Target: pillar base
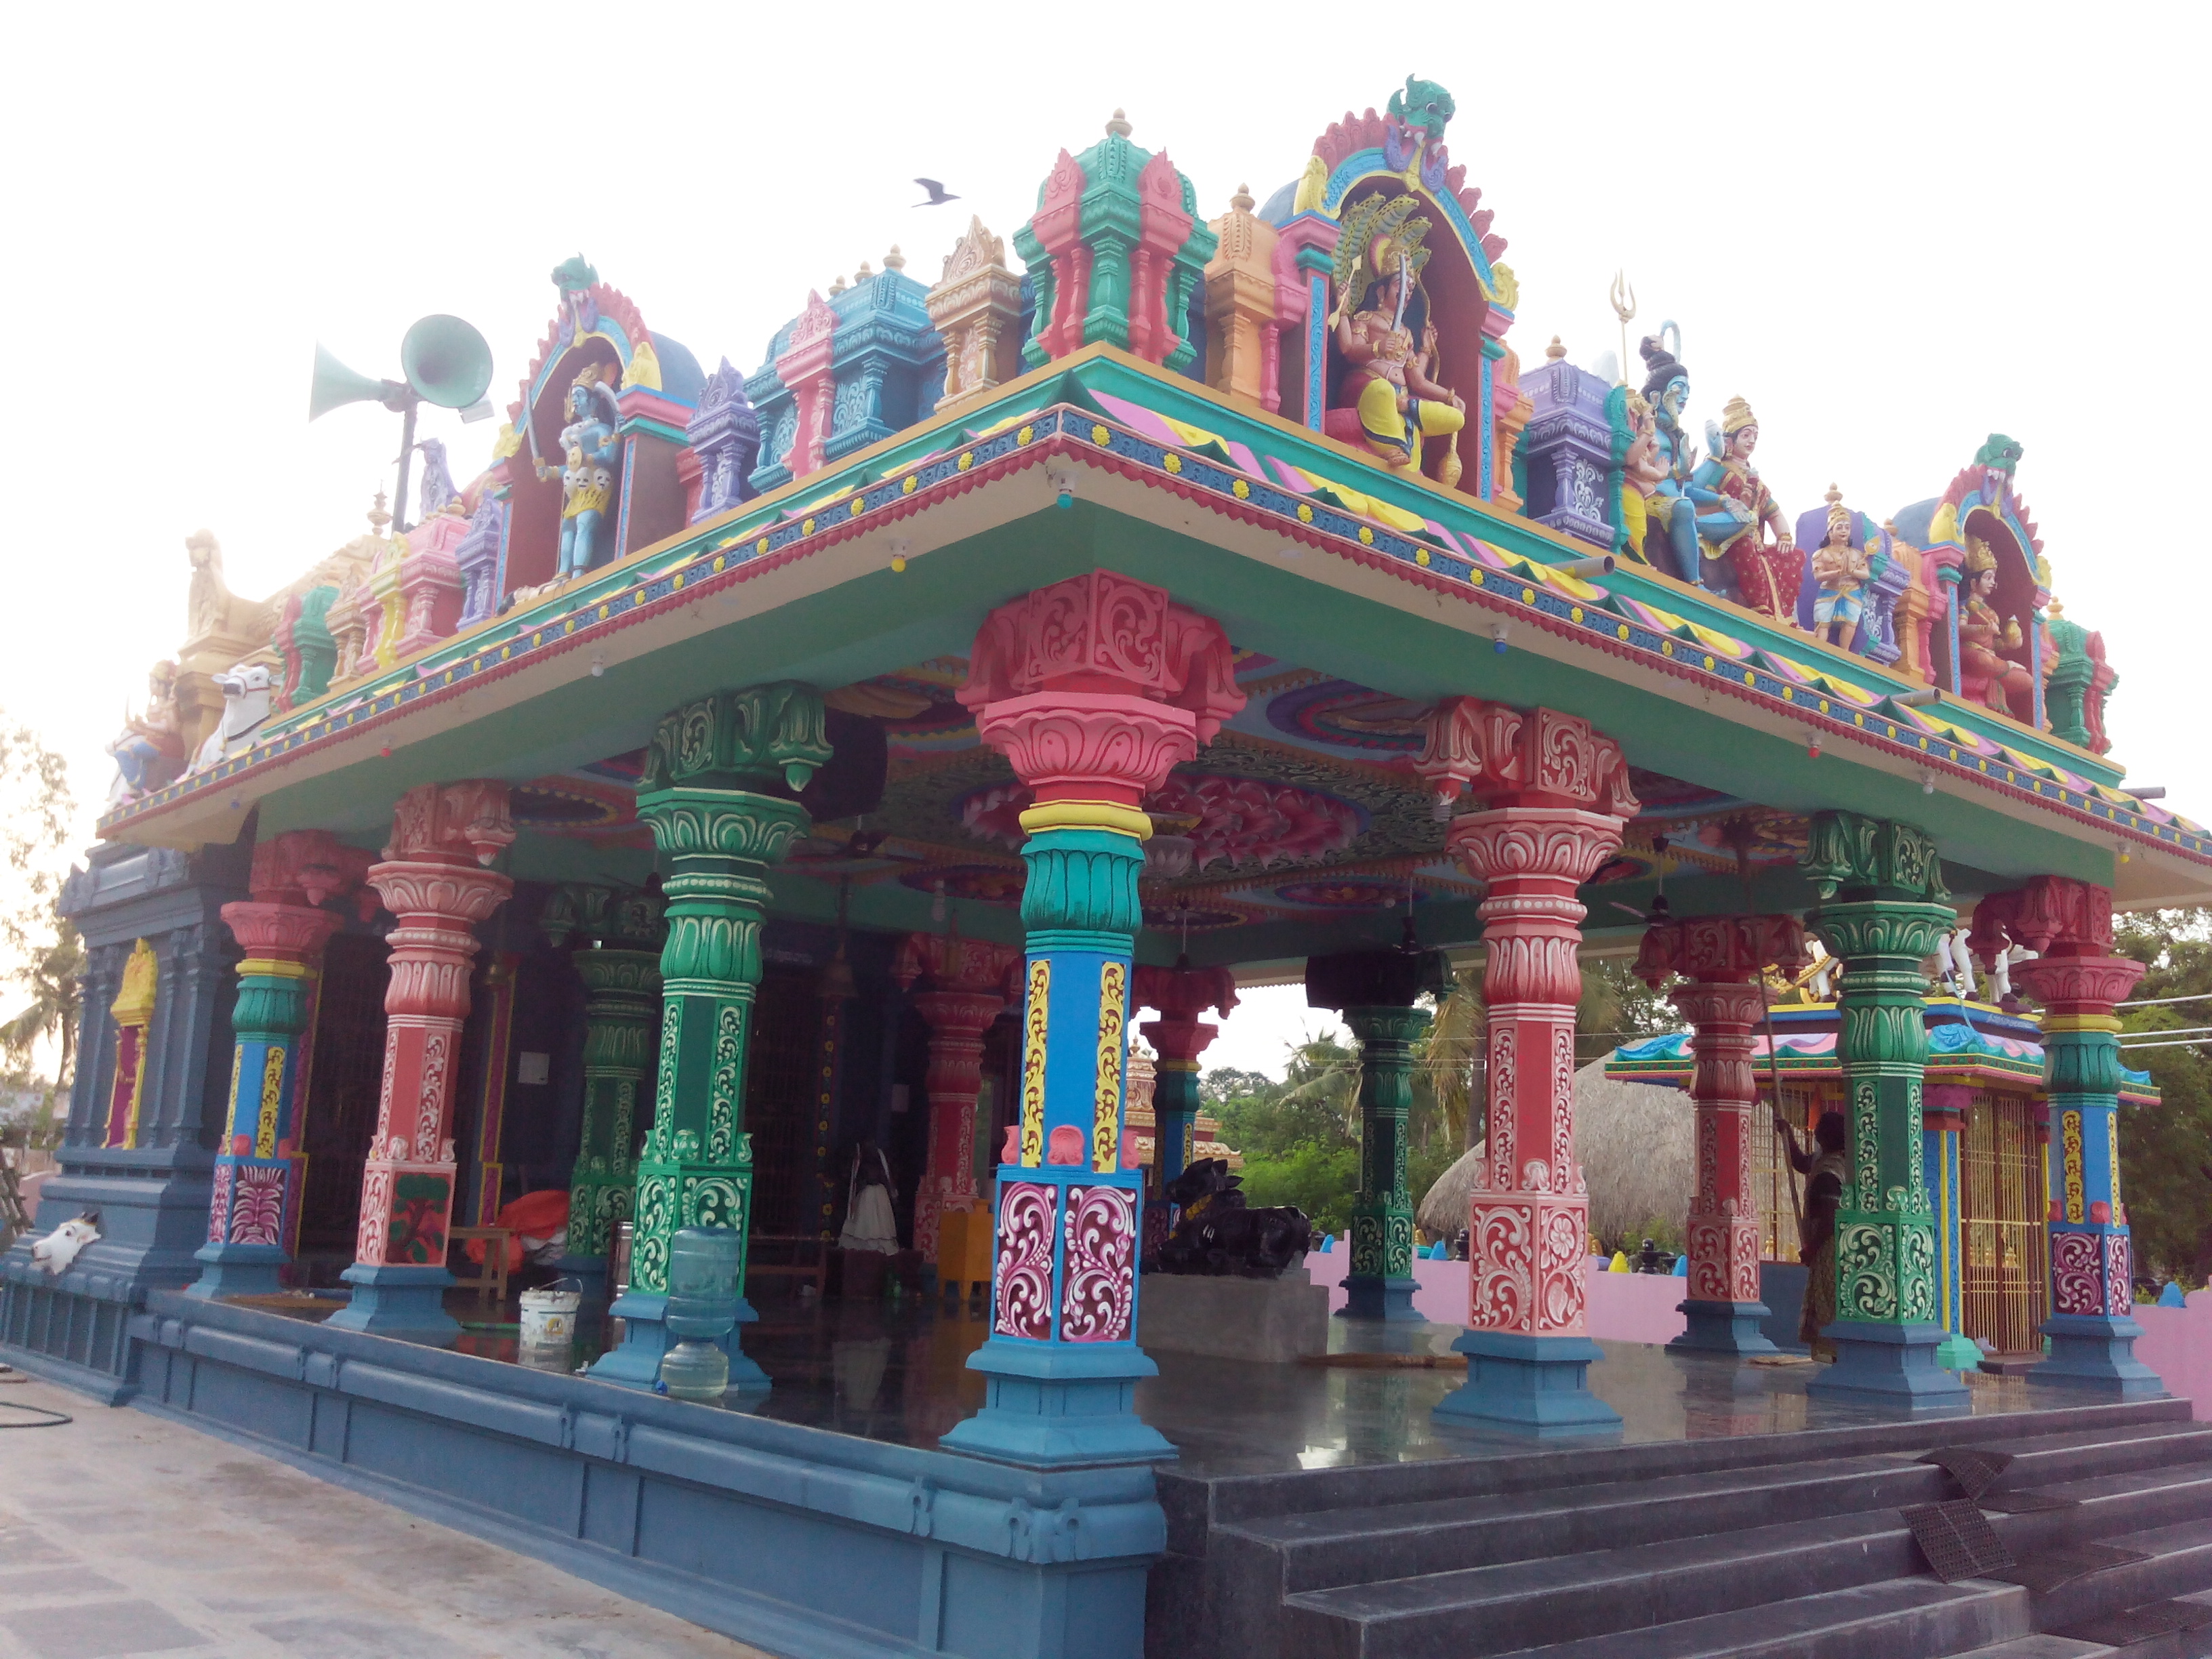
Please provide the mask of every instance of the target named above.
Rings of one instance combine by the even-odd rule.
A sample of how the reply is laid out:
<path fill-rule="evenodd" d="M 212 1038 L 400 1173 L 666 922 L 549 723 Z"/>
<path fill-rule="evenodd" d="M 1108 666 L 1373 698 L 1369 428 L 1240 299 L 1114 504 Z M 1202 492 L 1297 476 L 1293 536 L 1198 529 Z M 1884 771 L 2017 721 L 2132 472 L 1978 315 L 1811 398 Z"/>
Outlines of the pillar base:
<path fill-rule="evenodd" d="M 1030 1468 L 1060 1468 L 1154 1462 L 1176 1457 L 1177 1449 L 1135 1413 L 1133 1398 L 1136 1380 L 1158 1375 L 1158 1366 L 1133 1346 L 1045 1344 L 993 1339 L 970 1355 L 966 1364 L 988 1377 L 986 1402 L 981 1411 L 942 1436 L 939 1444 L 950 1450 Z"/>
<path fill-rule="evenodd" d="M 1337 1312 L 1337 1317 L 1395 1322 L 1422 1322 L 1422 1317 L 1412 1306 L 1418 1283 L 1414 1279 L 1353 1273 L 1341 1282 L 1346 1292 L 1346 1305 Z"/>
<path fill-rule="evenodd" d="M 1837 1363 L 1807 1380 L 1807 1394 L 1856 1404 L 1884 1406 L 1909 1413 L 1962 1411 L 1971 1404 L 1971 1394 L 1966 1384 L 1940 1364 L 1937 1351 L 1946 1334 L 1941 1325 L 1881 1322 L 1838 1321 L 1825 1328 L 1820 1334 L 1837 1346 Z"/>
<path fill-rule="evenodd" d="M 291 1259 L 282 1248 L 268 1245 L 226 1243 L 204 1245 L 195 1255 L 204 1265 L 200 1279 L 184 1291 L 185 1295 L 210 1300 L 240 1297 L 278 1294 L 282 1290 L 281 1270 Z"/>
<path fill-rule="evenodd" d="M 1685 1332 L 1664 1346 L 1669 1352 L 1716 1352 L 1745 1356 L 1771 1354 L 1780 1352 L 1761 1327 L 1770 1316 L 1770 1308 L 1759 1302 L 1740 1303 L 1690 1298 L 1677 1305 L 1686 1320 Z"/>
<path fill-rule="evenodd" d="M 1982 1358 L 1981 1351 L 1974 1342 L 1954 1330 L 1947 1334 L 1937 1349 L 1937 1363 L 1946 1369 L 1954 1370 L 1978 1370 Z"/>
<path fill-rule="evenodd" d="M 1587 1367 L 1603 1359 L 1602 1351 L 1586 1337 L 1537 1337 L 1468 1330 L 1451 1346 L 1468 1358 L 1468 1382 L 1438 1402 L 1433 1414 L 1442 1424 L 1507 1428 L 1542 1437 L 1609 1433 L 1620 1430 L 1620 1413 L 1588 1390 Z"/>
<path fill-rule="evenodd" d="M 2130 1317 L 2058 1315 L 2049 1318 L 2039 1329 L 2051 1340 L 2050 1356 L 2027 1373 L 2031 1382 L 2096 1390 L 2118 1399 L 2162 1398 L 2166 1392 L 2160 1376 L 2132 1354 L 2132 1343 L 2143 1334 L 2141 1325 Z"/>
<path fill-rule="evenodd" d="M 677 1341 L 665 1324 L 666 1295 L 632 1289 L 616 1299 L 607 1311 L 608 1316 L 625 1322 L 623 1344 L 593 1363 L 586 1374 L 595 1380 L 651 1392 L 656 1389 L 662 1359 Z M 739 1297 L 736 1328 L 718 1343 L 731 1361 L 727 1392 L 756 1401 L 769 1394 L 773 1382 L 761 1367 L 741 1350 L 740 1334 L 744 1324 L 757 1322 L 758 1315 L 743 1297 Z"/>
<path fill-rule="evenodd" d="M 447 1267 L 370 1265 L 356 1262 L 339 1276 L 354 1287 L 349 1303 L 324 1322 L 331 1328 L 442 1346 L 458 1340 L 461 1327 L 443 1310 L 443 1293 L 456 1282 Z"/>
<path fill-rule="evenodd" d="M 564 1277 L 576 1279 L 581 1289 L 583 1305 L 586 1308 L 605 1302 L 608 1297 L 610 1265 L 605 1255 L 564 1255 L 556 1264 L 556 1272 Z"/>

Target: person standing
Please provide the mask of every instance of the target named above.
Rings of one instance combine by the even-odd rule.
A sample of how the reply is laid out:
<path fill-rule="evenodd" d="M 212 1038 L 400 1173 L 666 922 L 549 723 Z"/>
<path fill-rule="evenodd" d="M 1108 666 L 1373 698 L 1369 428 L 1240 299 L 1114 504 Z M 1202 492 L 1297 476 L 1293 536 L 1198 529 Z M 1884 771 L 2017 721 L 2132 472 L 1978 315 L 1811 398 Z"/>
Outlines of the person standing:
<path fill-rule="evenodd" d="M 1834 1345 L 1822 1333 L 1837 1318 L 1836 1224 L 1841 1197 L 1849 1171 L 1846 1121 L 1841 1112 L 1824 1112 L 1813 1131 L 1817 1153 L 1801 1149 L 1796 1130 L 1781 1119 L 1790 1138 L 1790 1157 L 1794 1170 L 1808 1177 L 1801 1226 L 1801 1260 L 1808 1270 L 1798 1334 L 1818 1360 L 1832 1362 L 1837 1358 Z"/>

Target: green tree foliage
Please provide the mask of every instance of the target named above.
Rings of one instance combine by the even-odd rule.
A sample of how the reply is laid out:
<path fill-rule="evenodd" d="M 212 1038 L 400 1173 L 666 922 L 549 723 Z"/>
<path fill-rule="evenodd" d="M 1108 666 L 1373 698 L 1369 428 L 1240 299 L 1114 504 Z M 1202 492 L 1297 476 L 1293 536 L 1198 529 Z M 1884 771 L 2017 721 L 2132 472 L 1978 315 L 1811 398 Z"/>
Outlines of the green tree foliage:
<path fill-rule="evenodd" d="M 44 1046 L 51 1046 L 54 1068 L 51 1079 L 37 1079 L 31 1086 L 43 1096 L 26 1115 L 32 1145 L 51 1144 L 58 1131 L 58 1098 L 66 1090 L 73 1070 L 78 999 L 77 983 L 85 958 L 76 929 L 55 912 L 73 809 L 64 762 L 33 729 L 0 718 L 0 978 L 29 995 L 15 1013 L 0 1023 L 0 1051 L 12 1065 L 10 1078 L 27 1074 Z"/>
<path fill-rule="evenodd" d="M 2124 1200 L 2135 1240 L 2139 1274 L 2160 1279 L 2181 1276 L 2197 1285 L 2212 1277 L 2212 1048 L 2170 1038 L 2176 1046 L 2124 1049 L 2124 1064 L 2149 1071 L 2164 1097 L 2159 1108 L 2123 1108 L 2119 1118 Z M 2197 909 L 2157 912 L 2118 919 L 2116 949 L 2150 964 L 2132 1000 L 2212 995 L 2212 912 Z M 2212 1000 L 2124 1010 L 2123 1044 L 2158 1040 L 2152 1034 L 2212 1024 Z"/>

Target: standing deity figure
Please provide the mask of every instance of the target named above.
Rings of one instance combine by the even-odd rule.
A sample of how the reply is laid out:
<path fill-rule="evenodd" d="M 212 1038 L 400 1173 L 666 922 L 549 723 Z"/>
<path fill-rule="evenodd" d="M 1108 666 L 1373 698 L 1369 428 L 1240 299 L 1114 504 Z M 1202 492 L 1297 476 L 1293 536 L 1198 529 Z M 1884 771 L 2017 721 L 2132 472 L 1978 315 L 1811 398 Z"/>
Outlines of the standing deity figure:
<path fill-rule="evenodd" d="M 1718 427 L 1707 423 L 1708 455 L 1692 475 L 1687 493 L 1697 511 L 1697 528 L 1710 585 L 1761 614 L 1791 623 L 1804 568 L 1786 519 L 1751 462 L 1760 429 L 1748 403 L 1740 396 L 1729 398 Z M 1774 531 L 1774 543 L 1765 544 L 1759 532 L 1762 525 Z"/>
<path fill-rule="evenodd" d="M 577 375 L 566 400 L 568 422 L 560 435 L 563 465 L 557 470 L 564 489 L 557 577 L 564 580 L 586 573 L 594 564 L 597 532 L 612 504 L 617 464 L 617 410 L 613 391 L 605 383 L 601 366 L 592 364 Z M 554 477 L 555 469 L 541 462 L 537 468 L 540 478 Z"/>
<path fill-rule="evenodd" d="M 1645 491 L 1631 478 L 1632 489 L 1644 497 L 1640 503 L 1645 523 L 1642 551 L 1650 562 L 1692 585 L 1702 585 L 1695 510 L 1688 494 L 1695 459 L 1695 447 L 1688 442 L 1680 422 L 1690 390 L 1686 367 L 1662 343 L 1666 329 L 1660 337 L 1644 337 L 1638 349 L 1648 371 L 1641 398 L 1651 408 L 1651 453 L 1643 467 L 1651 486 Z"/>
<path fill-rule="evenodd" d="M 1624 409 L 1629 439 L 1622 460 L 1623 482 L 1620 510 L 1621 527 L 1625 533 L 1624 551 L 1632 558 L 1649 562 L 1646 540 L 1653 518 L 1652 502 L 1661 483 L 1669 476 L 1660 454 L 1656 410 L 1650 399 L 1632 388 L 1625 388 Z"/>
<path fill-rule="evenodd" d="M 1346 368 L 1340 393 L 1367 447 L 1398 471 L 1420 472 L 1423 440 L 1441 435 L 1449 441 L 1437 477 L 1449 488 L 1461 474 L 1456 438 L 1466 421 L 1464 400 L 1431 377 L 1437 364 L 1438 335 L 1419 276 L 1430 254 L 1424 244 L 1430 222 L 1411 216 L 1416 198 L 1366 198 L 1346 214 L 1337 252 L 1335 282 L 1340 299 L 1332 319 L 1336 345 Z"/>
<path fill-rule="evenodd" d="M 107 752 L 116 760 L 119 772 L 110 795 L 110 805 L 125 802 L 172 781 L 185 762 L 185 748 L 176 696 L 177 664 L 166 660 L 156 664 L 149 675 L 149 702 L 143 715 L 126 715 L 124 731 L 107 745 Z"/>
<path fill-rule="evenodd" d="M 1828 505 L 1826 535 L 1822 545 L 1812 554 L 1812 573 L 1822 592 L 1814 604 L 1814 630 L 1815 636 L 1848 649 L 1866 612 L 1862 590 L 1874 574 L 1868 552 L 1851 546 L 1852 514 L 1842 503 L 1840 493 L 1832 483 L 1825 498 Z"/>
<path fill-rule="evenodd" d="M 2026 667 L 1998 653 L 2000 646 L 2018 648 L 2024 639 L 2018 617 L 2003 623 L 1990 602 L 1996 584 L 1996 557 L 1979 538 L 1968 537 L 1966 564 L 1968 578 L 1958 623 L 1962 697 L 2010 716 L 2016 714 L 2009 697 L 2014 694 L 2027 696 L 2032 690 L 2031 675 Z"/>

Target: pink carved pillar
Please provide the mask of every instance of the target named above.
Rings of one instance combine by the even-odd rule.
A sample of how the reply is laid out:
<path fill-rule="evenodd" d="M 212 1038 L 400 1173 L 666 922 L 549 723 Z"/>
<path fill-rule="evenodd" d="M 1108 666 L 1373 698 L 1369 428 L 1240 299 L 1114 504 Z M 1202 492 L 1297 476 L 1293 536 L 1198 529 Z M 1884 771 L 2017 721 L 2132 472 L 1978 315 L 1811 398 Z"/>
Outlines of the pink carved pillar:
<path fill-rule="evenodd" d="M 1582 906 L 1576 889 L 1620 848 L 1624 823 L 1638 810 L 1618 745 L 1574 716 L 1452 697 L 1432 711 L 1416 767 L 1447 804 L 1471 793 L 1479 807 L 1452 820 L 1446 844 L 1489 889 L 1479 908 L 1486 949 L 1483 995 L 1488 1012 L 1488 1156 L 1471 1194 L 1469 1328 L 1455 1346 L 1469 1358 L 1468 1382 L 1436 1407 L 1447 1417 L 1486 1419 L 1542 1431 L 1590 1431 L 1618 1425 L 1619 1415 L 1587 1389 L 1587 1364 L 1602 1356 L 1586 1334 L 1584 1279 L 1589 1200 L 1574 1148 L 1572 1090 Z"/>
<path fill-rule="evenodd" d="M 917 1188 L 913 1237 L 915 1249 L 938 1267 L 940 1283 L 968 1282 L 966 1223 L 953 1226 L 958 1239 L 944 1239 L 941 1222 L 948 1212 L 965 1216 L 980 1207 L 974 1173 L 975 1108 L 980 1091 L 984 1034 L 1006 1005 L 1010 986 L 1019 986 L 1020 955 L 1006 947 L 951 935 L 915 934 L 903 940 L 893 963 L 892 978 L 904 990 L 927 980 L 913 1001 L 930 1028 L 929 1064 L 924 1082 L 930 1110 L 928 1164 Z"/>
<path fill-rule="evenodd" d="M 364 1175 L 356 1261 L 342 1277 L 355 1286 L 352 1300 L 329 1322 L 338 1328 L 382 1333 L 448 1334 L 458 1328 L 442 1309 L 442 1291 L 453 1282 L 445 1261 L 457 1171 L 450 1122 L 462 1029 L 470 1008 L 471 969 L 479 945 L 472 930 L 512 894 L 511 878 L 483 867 L 514 839 L 505 783 L 477 780 L 417 787 L 400 798 L 383 861 L 370 867 L 367 878 L 399 921 L 389 936 L 391 978 L 386 998 L 387 1037 L 377 1122 Z"/>
<path fill-rule="evenodd" d="M 1777 1351 L 1760 1328 L 1769 1311 L 1759 1296 L 1760 1220 L 1752 1187 L 1750 1155 L 1753 1137 L 1767 1132 L 1752 1063 L 1754 1026 L 1765 1012 L 1764 969 L 1774 964 L 1793 972 L 1808 961 L 1802 927 L 1784 915 L 1696 919 L 1655 925 L 1644 938 L 1635 971 L 1656 990 L 1680 975 L 1670 998 L 1693 1030 L 1694 1072 L 1691 1091 L 1696 1118 L 1696 1183 L 1687 1222 L 1689 1298 L 1682 1304 L 1687 1323 L 1669 1348 L 1747 1354 Z"/>
<path fill-rule="evenodd" d="M 977 636 L 960 700 L 975 712 L 982 740 L 1000 750 L 1035 799 L 1019 817 L 1025 836 L 1024 1045 L 1019 1130 L 998 1175 L 992 1336 L 968 1362 L 988 1378 L 985 1408 L 944 1437 L 947 1447 L 1039 1468 L 1136 1462 L 1170 1454 L 1167 1442 L 1133 1414 L 1133 1382 L 1156 1370 L 1136 1346 L 1138 1232 L 1142 1180 L 1124 1154 L 1122 1123 L 1131 958 L 1142 920 L 1137 883 L 1152 823 L 1139 803 L 1245 702 L 1233 683 L 1231 652 L 1218 624 L 1173 604 L 1165 590 L 1100 570 L 1036 591 L 989 614 Z"/>

